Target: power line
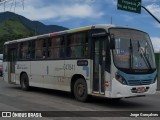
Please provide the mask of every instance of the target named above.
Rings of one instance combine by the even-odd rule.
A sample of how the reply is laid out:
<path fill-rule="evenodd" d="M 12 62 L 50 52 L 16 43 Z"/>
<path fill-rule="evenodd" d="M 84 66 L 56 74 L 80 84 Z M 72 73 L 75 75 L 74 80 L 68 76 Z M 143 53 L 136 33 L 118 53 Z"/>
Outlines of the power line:
<path fill-rule="evenodd" d="M 12 5 L 13 7 L 14 0 L 12 0 L 11 7 L 10 8 L 10 12 L 12 9 Z"/>
<path fill-rule="evenodd" d="M 10 11 L 10 12 L 14 11 L 13 8 L 14 10 L 14 6 L 13 4 L 11 9 L 11 4 L 9 5 L 5 5 L 5 11 Z M 3 5 L 0 9 L 1 13 L 3 11 L 4 13 L 4 7 Z M 17 3 L 16 8 L 18 7 L 22 7 L 22 6 L 18 4 Z"/>
<path fill-rule="evenodd" d="M 24 0 L 21 0 L 23 8 L 24 11 Z"/>
<path fill-rule="evenodd" d="M 5 13 L 6 9 L 6 8 L 10 8 L 10 10 L 11 12 L 13 7 L 14 9 L 14 13 L 16 10 L 17 4 L 21 4 L 21 5 L 24 11 L 24 0 L 0 0 L 0 7 L 2 4 L 4 8 L 3 9 Z"/>
<path fill-rule="evenodd" d="M 12 0 L 0 0 L 0 4 L 1 3 L 7 2 Z"/>
<path fill-rule="evenodd" d="M 16 4 L 16 0 L 15 0 L 14 5 L 14 11 L 15 13 Z"/>

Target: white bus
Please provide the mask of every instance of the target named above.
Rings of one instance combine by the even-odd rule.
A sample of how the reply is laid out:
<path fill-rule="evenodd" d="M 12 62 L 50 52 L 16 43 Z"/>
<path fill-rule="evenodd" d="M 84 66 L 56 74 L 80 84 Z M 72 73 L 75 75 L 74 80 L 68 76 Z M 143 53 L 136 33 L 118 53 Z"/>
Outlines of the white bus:
<path fill-rule="evenodd" d="M 3 60 L 3 54 L 0 54 L 0 60 Z"/>
<path fill-rule="evenodd" d="M 68 91 L 72 93 L 78 101 L 86 101 L 89 95 L 95 96 L 99 96 L 116 99 L 128 97 L 132 97 L 141 96 L 149 94 L 153 94 L 156 92 L 157 84 L 157 72 L 155 63 L 154 52 L 152 44 L 148 34 L 142 31 L 131 28 L 123 27 L 117 27 L 112 25 L 103 24 L 99 25 L 95 25 L 76 29 L 53 33 L 42 35 L 6 42 L 4 45 L 4 80 L 12 84 L 20 84 L 23 90 L 28 90 L 30 86 L 53 89 L 57 90 Z"/>

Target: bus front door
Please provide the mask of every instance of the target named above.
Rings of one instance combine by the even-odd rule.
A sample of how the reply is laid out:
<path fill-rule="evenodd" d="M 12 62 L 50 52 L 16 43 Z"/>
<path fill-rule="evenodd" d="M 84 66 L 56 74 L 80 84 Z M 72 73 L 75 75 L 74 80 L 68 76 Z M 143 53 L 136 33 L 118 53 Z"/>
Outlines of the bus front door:
<path fill-rule="evenodd" d="M 104 73 L 105 69 L 105 53 L 106 55 L 105 48 L 106 46 L 105 45 L 106 37 L 94 37 L 94 39 L 93 37 L 94 43 L 93 48 L 94 46 L 93 53 L 93 93 L 105 94 L 104 93 L 105 90 L 104 85 L 104 81 L 105 77 Z"/>
<path fill-rule="evenodd" d="M 9 76 L 9 82 L 11 83 L 15 83 L 16 82 L 15 77 L 15 70 L 16 56 L 16 49 L 14 48 L 10 48 L 9 53 L 10 66 L 9 69 L 10 67 Z"/>

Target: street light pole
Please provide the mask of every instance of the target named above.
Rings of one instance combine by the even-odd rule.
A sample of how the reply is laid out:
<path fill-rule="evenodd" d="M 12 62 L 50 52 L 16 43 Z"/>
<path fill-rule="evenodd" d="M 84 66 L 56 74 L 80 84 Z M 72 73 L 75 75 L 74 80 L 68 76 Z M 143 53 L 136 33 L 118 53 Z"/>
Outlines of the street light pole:
<path fill-rule="evenodd" d="M 160 22 L 160 20 L 153 15 L 148 9 L 143 6 L 140 6 L 147 11 L 159 24 Z"/>

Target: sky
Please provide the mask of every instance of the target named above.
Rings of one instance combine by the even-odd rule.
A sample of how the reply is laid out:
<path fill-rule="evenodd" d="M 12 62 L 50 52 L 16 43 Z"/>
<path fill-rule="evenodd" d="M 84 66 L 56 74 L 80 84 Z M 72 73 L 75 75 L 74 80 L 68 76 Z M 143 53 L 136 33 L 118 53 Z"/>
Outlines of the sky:
<path fill-rule="evenodd" d="M 156 52 L 160 51 L 160 24 L 154 19 L 143 9 L 142 8 L 141 14 L 134 13 L 120 10 L 117 10 L 117 0 L 20 0 L 16 0 L 16 4 L 12 4 L 11 0 L 7 0 L 11 2 L 9 2 L 5 4 L 5 11 L 10 11 L 22 15 L 27 18 L 34 21 L 39 21 L 47 25 L 58 25 L 66 27 L 70 29 L 87 26 L 97 24 L 110 24 L 111 22 L 111 17 L 112 19 L 112 24 L 120 26 L 127 26 L 142 30 L 148 33 L 149 34 L 152 41 L 152 43 Z M 142 5 L 144 6 L 151 12 L 160 20 L 160 0 L 142 0 Z M 4 4 L 0 4 L 0 12 L 4 12 Z"/>

